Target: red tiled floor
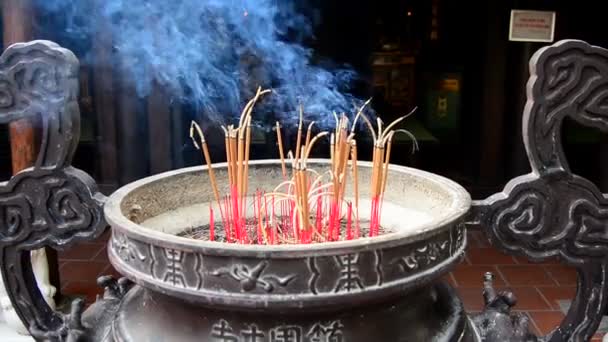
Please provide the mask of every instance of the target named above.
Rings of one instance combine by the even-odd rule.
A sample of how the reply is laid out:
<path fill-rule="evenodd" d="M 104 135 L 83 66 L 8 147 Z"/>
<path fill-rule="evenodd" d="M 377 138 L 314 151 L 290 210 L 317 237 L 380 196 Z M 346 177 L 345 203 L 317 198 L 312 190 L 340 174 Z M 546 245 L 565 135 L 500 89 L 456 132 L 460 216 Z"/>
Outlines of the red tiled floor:
<path fill-rule="evenodd" d="M 108 264 L 104 262 L 90 261 L 66 261 L 68 262 L 63 262 L 60 268 L 60 277 L 63 282 L 71 282 L 75 281 L 80 282 L 90 282 L 95 284 L 97 278 L 108 266 Z"/>
<path fill-rule="evenodd" d="M 545 335 L 555 329 L 563 319 L 564 315 L 558 311 L 546 311 L 544 312 L 540 311 L 534 312 L 528 312 L 534 323 L 535 333 Z"/>
<path fill-rule="evenodd" d="M 549 275 L 542 266 L 526 265 L 501 265 L 497 267 L 509 286 L 529 286 L 552 285 L 556 285 L 554 280 Z"/>
<path fill-rule="evenodd" d="M 514 309 L 520 311 L 531 311 L 550 310 L 552 309 L 550 305 L 541 294 L 535 287 L 514 287 L 507 289 L 514 293 L 517 299 L 517 303 Z"/>
<path fill-rule="evenodd" d="M 515 287 L 513 288 L 496 288 L 500 291 L 505 290 L 509 290 L 513 292 L 517 299 L 517 303 L 514 310 L 523 311 L 529 311 L 533 310 L 538 311 L 542 311 L 553 310 L 549 304 L 536 288 L 532 287 Z M 483 297 L 481 288 L 457 288 L 457 291 L 460 296 L 467 311 L 481 311 L 483 308 Z"/>
<path fill-rule="evenodd" d="M 520 264 L 537 265 L 554 264 L 558 264 L 560 263 L 558 259 L 556 258 L 548 258 L 547 260 L 539 261 L 540 262 L 531 261 L 527 258 L 523 256 L 514 256 L 516 263 Z"/>
<path fill-rule="evenodd" d="M 467 233 L 467 242 L 469 247 L 472 248 L 478 248 L 489 247 L 491 246 L 488 240 L 486 235 L 482 232 L 477 230 L 469 230 Z"/>
<path fill-rule="evenodd" d="M 467 312 L 480 312 L 483 308 L 483 299 L 482 290 L 484 273 L 491 270 L 495 275 L 495 285 L 498 290 L 505 289 L 508 285 L 518 299 L 515 309 L 528 315 L 531 319 L 531 329 L 537 334 L 546 334 L 556 328 L 564 316 L 557 301 L 572 299 L 575 293 L 576 272 L 570 268 L 559 264 L 558 260 L 552 258 L 539 263 L 529 262 L 525 257 L 511 257 L 496 250 L 483 243 L 484 236 L 474 234 L 470 238 L 470 242 L 466 255 L 467 263 L 459 264 L 452 273 L 453 279 L 446 278 L 455 287 L 464 305 Z M 592 341 L 601 341 L 601 335 L 596 335 Z"/>
<path fill-rule="evenodd" d="M 452 273 L 455 279 L 456 283 L 458 287 L 470 287 L 481 288 L 483 284 L 483 277 L 486 272 L 492 272 L 495 277 L 494 284 L 497 286 L 504 286 L 505 282 L 497 271 L 497 269 L 493 266 L 467 265 L 461 265 L 463 264 L 457 266 L 455 270 Z"/>
<path fill-rule="evenodd" d="M 442 277 L 442 280 L 445 281 L 453 287 L 456 287 L 457 285 L 451 273 L 448 273 Z"/>
<path fill-rule="evenodd" d="M 108 265 L 106 269 L 104 270 L 102 274 L 105 275 L 110 275 L 114 277 L 115 279 L 119 279 L 123 277 L 123 275 L 122 275 L 116 271 L 112 265 Z"/>
<path fill-rule="evenodd" d="M 469 248 L 466 253 L 466 258 L 474 265 L 505 265 L 514 264 L 515 262 L 513 257 L 502 253 L 494 248 Z"/>
<path fill-rule="evenodd" d="M 74 260 L 93 260 L 103 247 L 105 245 L 98 243 L 82 243 L 74 246 L 64 251 L 58 251 L 58 258 L 63 261 Z"/>
<path fill-rule="evenodd" d="M 85 301 L 89 304 L 93 303 L 98 295 L 102 294 L 103 289 L 97 287 L 95 283 L 93 283 L 86 281 L 88 282 L 72 282 L 68 283 L 62 287 L 62 293 L 66 295 L 83 296 L 85 297 Z"/>
<path fill-rule="evenodd" d="M 577 274 L 575 269 L 569 266 L 563 265 L 546 265 L 544 267 L 550 275 L 559 285 L 564 286 L 575 286 L 577 282 Z"/>
<path fill-rule="evenodd" d="M 97 240 L 99 242 L 107 242 L 111 234 L 111 229 L 109 228 L 107 228 L 100 236 Z"/>
<path fill-rule="evenodd" d="M 457 291 L 460 297 L 467 312 L 478 312 L 483 310 L 484 306 L 483 297 L 481 288 L 476 288 L 470 287 L 472 288 L 458 288 Z"/>
<path fill-rule="evenodd" d="M 95 256 L 93 259 L 93 260 L 100 261 L 109 262 L 107 254 L 107 246 L 104 245 Z"/>
<path fill-rule="evenodd" d="M 571 300 L 574 298 L 576 291 L 576 287 L 570 286 L 555 287 L 553 286 L 543 286 L 537 288 L 543 296 L 550 304 L 554 310 L 560 310 L 559 303 L 558 305 L 558 300 Z"/>

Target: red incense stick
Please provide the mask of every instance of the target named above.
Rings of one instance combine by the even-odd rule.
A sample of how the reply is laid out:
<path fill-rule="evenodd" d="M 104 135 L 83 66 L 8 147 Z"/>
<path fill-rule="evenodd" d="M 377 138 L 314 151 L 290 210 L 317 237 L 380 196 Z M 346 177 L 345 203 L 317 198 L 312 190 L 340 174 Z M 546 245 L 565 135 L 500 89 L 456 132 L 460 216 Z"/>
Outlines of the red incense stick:
<path fill-rule="evenodd" d="M 352 240 L 353 236 L 352 235 L 352 203 L 349 202 L 348 204 L 347 215 L 347 233 L 346 231 L 347 236 L 347 240 Z"/>
<path fill-rule="evenodd" d="M 209 237 L 210 241 L 214 241 L 215 240 L 215 236 L 214 217 L 214 212 L 212 207 L 210 205 L 210 220 Z"/>

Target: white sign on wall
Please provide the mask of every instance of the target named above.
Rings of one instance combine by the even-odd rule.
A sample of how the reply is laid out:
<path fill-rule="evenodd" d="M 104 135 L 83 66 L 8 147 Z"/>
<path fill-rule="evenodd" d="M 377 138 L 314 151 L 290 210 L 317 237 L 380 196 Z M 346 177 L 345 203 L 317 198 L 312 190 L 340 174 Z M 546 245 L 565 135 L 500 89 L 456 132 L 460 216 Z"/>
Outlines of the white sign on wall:
<path fill-rule="evenodd" d="M 509 36 L 509 41 L 538 42 L 553 42 L 554 38 L 555 21 L 556 13 L 551 11 L 512 10 L 511 12 Z"/>

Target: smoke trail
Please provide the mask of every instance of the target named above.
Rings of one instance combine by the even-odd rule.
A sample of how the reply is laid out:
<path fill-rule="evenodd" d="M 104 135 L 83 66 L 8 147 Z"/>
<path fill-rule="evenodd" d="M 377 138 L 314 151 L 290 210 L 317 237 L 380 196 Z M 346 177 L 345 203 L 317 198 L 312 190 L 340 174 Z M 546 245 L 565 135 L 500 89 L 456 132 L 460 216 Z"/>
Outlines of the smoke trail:
<path fill-rule="evenodd" d="M 331 123 L 332 111 L 352 111 L 353 103 L 358 101 L 347 89 L 357 75 L 349 68 L 325 68 L 313 64 L 313 51 L 303 45 L 304 41 L 312 38 L 313 28 L 310 20 L 296 9 L 294 1 L 272 0 L 107 0 L 91 1 L 69 0 L 34 0 L 41 18 L 51 18 L 54 28 L 73 41 L 85 41 L 102 25 L 98 25 L 100 20 L 107 22 L 113 37 L 117 65 L 123 74 L 135 87 L 141 97 L 148 95 L 154 80 L 168 88 L 175 97 L 191 100 L 210 117 L 225 117 L 226 113 L 238 114 L 245 100 L 258 86 L 271 87 L 274 92 L 267 104 L 268 108 L 284 119 L 292 118 L 300 102 L 304 104 L 306 112 L 322 123 Z"/>

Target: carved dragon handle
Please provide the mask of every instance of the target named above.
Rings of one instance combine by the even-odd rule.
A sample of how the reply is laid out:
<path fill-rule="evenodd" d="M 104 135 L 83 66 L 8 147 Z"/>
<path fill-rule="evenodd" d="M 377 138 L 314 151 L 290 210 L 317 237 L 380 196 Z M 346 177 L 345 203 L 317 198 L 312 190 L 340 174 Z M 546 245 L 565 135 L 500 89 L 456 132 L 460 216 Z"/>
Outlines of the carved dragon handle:
<path fill-rule="evenodd" d="M 58 249 L 66 248 L 79 241 L 90 240 L 100 235 L 106 227 L 102 209 L 105 198 L 98 191 L 94 181 L 89 175 L 71 166 L 71 162 L 79 140 L 80 116 L 77 100 L 78 90 L 78 59 L 69 51 L 49 41 L 34 41 L 11 45 L 0 57 L 0 123 L 4 124 L 19 119 L 38 116 L 42 124 L 42 136 L 40 150 L 35 166 L 19 173 L 6 182 L 0 183 L 0 266 L 6 289 L 18 315 L 37 340 L 60 341 L 80 341 L 86 332 L 80 320 L 83 309 L 83 301 L 75 301 L 69 314 L 65 315 L 54 311 L 47 305 L 37 287 L 30 261 L 30 251 L 46 246 Z"/>
<path fill-rule="evenodd" d="M 563 322 L 550 334 L 539 339 L 545 341 L 587 341 L 593 336 L 607 307 L 608 273 L 608 199 L 593 183 L 571 172 L 562 147 L 561 137 L 562 123 L 567 117 L 583 125 L 608 131 L 608 50 L 590 45 L 582 41 L 566 40 L 541 49 L 530 60 L 530 77 L 527 87 L 527 101 L 523 117 L 523 137 L 532 172 L 511 180 L 501 192 L 481 201 L 474 202 L 470 223 L 479 224 L 485 229 L 494 245 L 509 253 L 524 255 L 535 262 L 558 256 L 562 262 L 576 267 L 578 274 L 577 294 Z"/>

